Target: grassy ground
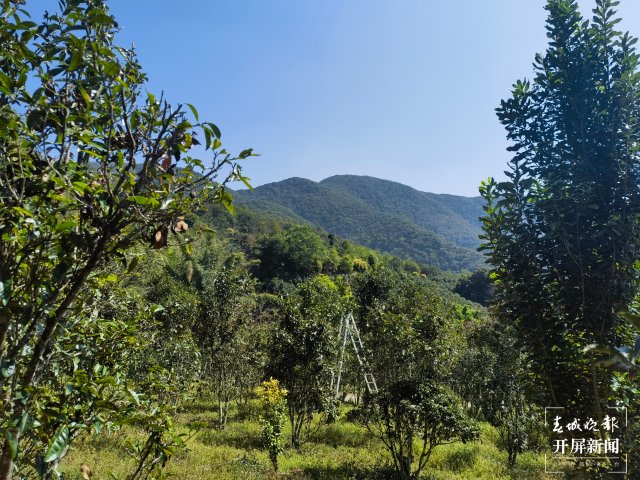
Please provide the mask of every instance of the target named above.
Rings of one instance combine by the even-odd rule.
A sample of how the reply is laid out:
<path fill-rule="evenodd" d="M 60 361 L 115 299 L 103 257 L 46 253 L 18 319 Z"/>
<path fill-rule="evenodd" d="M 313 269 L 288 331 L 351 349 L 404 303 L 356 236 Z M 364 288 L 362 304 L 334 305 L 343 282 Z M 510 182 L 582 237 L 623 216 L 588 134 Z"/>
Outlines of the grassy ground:
<path fill-rule="evenodd" d="M 215 430 L 216 412 L 211 405 L 203 403 L 190 405 L 176 419 L 176 424 L 186 432 L 190 423 L 199 421 L 213 428 L 203 428 L 188 442 L 188 450 L 171 460 L 167 466 L 166 473 L 169 477 L 184 480 L 260 480 L 269 479 L 312 480 L 381 480 L 394 478 L 390 457 L 381 442 L 373 438 L 362 428 L 347 421 L 344 416 L 335 424 L 322 426 L 302 448 L 300 453 L 288 448 L 280 458 L 280 472 L 276 474 L 272 471 L 268 457 L 260 442 L 260 431 L 255 412 L 251 408 L 233 409 L 226 430 Z M 518 479 L 542 480 L 553 477 L 544 475 L 544 456 L 528 452 L 518 457 L 517 465 L 511 470 L 506 468 L 506 454 L 496 448 L 497 433 L 489 425 L 483 425 L 481 437 L 477 442 L 466 444 L 459 443 L 441 446 L 436 449 L 422 478 L 432 480 L 485 479 L 489 480 Z M 66 480 L 80 480 L 79 466 L 83 463 L 89 465 L 93 472 L 92 480 L 112 479 L 111 473 L 118 478 L 125 478 L 132 465 L 123 448 L 126 437 L 136 436 L 134 431 L 116 434 L 104 434 L 84 438 L 78 441 L 60 466 Z"/>

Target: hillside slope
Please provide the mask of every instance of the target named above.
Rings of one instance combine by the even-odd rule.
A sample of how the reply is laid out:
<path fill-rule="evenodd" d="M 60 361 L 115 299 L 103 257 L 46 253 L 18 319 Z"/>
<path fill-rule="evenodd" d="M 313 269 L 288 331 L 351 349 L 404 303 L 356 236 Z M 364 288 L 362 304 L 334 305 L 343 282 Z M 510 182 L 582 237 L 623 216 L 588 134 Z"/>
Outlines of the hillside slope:
<path fill-rule="evenodd" d="M 339 175 L 322 180 L 320 184 L 338 189 L 362 201 L 380 212 L 404 218 L 425 229 L 441 236 L 459 246 L 477 248 L 480 231 L 480 223 L 478 219 L 482 214 L 483 201 L 481 197 L 469 197 L 423 192 L 399 183 L 367 176 Z"/>
<path fill-rule="evenodd" d="M 410 258 L 422 263 L 434 265 L 446 270 L 455 271 L 477 269 L 482 263 L 482 256 L 476 251 L 478 226 L 477 218 L 482 207 L 477 199 L 444 195 L 426 194 L 397 183 L 368 177 L 348 176 L 330 177 L 320 183 L 301 178 L 292 178 L 258 187 L 252 192 L 243 190 L 234 192 L 234 201 L 259 212 L 272 212 L 296 222 L 301 218 L 330 232 L 363 245 L 404 258 Z"/>

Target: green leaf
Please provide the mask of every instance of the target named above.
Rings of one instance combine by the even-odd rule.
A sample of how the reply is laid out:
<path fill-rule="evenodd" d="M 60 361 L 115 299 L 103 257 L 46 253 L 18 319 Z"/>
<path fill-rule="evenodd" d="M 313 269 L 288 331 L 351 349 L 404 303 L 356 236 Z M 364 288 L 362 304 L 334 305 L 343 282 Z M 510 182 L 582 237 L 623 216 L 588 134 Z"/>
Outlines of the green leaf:
<path fill-rule="evenodd" d="M 0 369 L 0 373 L 4 378 L 8 378 L 12 376 L 15 372 L 15 364 L 11 364 L 7 366 Z"/>
<path fill-rule="evenodd" d="M 205 145 L 207 149 L 210 148 L 211 144 L 212 134 L 211 130 L 208 128 L 203 126 L 203 131 L 205 135 Z"/>
<path fill-rule="evenodd" d="M 85 102 L 86 107 L 89 108 L 90 108 L 92 102 L 90 97 L 84 88 L 80 85 L 79 84 L 78 88 Z"/>
<path fill-rule="evenodd" d="M 241 177 L 238 178 L 245 184 L 250 191 L 253 191 L 254 189 L 250 183 L 249 184 L 250 178 L 241 176 Z"/>
<path fill-rule="evenodd" d="M 127 390 L 136 405 L 140 405 L 140 401 L 139 396 L 135 391 L 129 388 Z"/>
<path fill-rule="evenodd" d="M 240 159 L 246 158 L 252 155 L 253 149 L 247 149 L 240 152 L 239 157 Z"/>
<path fill-rule="evenodd" d="M 12 457 L 13 460 L 17 459 L 18 453 L 18 444 L 17 440 L 15 436 L 12 432 L 9 431 L 5 431 L 5 436 L 7 440 L 7 442 L 9 446 Z"/>
<path fill-rule="evenodd" d="M 70 221 L 67 221 L 61 222 L 56 225 L 55 230 L 59 232 L 67 232 L 71 231 L 73 227 L 77 226 L 77 222 L 69 220 Z"/>
<path fill-rule="evenodd" d="M 24 215 L 29 217 L 33 217 L 32 213 L 27 210 L 23 208 L 18 206 L 14 206 L 13 209 L 18 212 L 23 214 Z"/>
<path fill-rule="evenodd" d="M 210 122 L 207 123 L 211 129 L 211 130 L 213 133 L 217 138 L 221 138 L 221 132 L 218 127 L 214 124 Z"/>
<path fill-rule="evenodd" d="M 230 213 L 234 214 L 234 206 L 232 202 L 232 197 L 230 193 L 223 189 L 220 193 L 220 201 Z"/>
<path fill-rule="evenodd" d="M 96 434 L 98 434 L 102 431 L 103 425 L 103 424 L 102 420 L 96 417 L 97 418 L 94 418 L 92 422 Z"/>
<path fill-rule="evenodd" d="M 157 313 L 164 311 L 165 309 L 162 305 L 158 304 L 152 306 L 152 313 L 156 314 Z"/>
<path fill-rule="evenodd" d="M 114 20 L 108 15 L 101 11 L 97 8 L 94 8 L 88 11 L 88 16 L 93 24 L 109 25 L 110 26 L 114 24 Z"/>
<path fill-rule="evenodd" d="M 0 71 L 0 87 L 2 87 L 4 93 L 8 95 L 10 94 L 12 86 L 12 81 L 10 77 L 4 73 Z"/>
<path fill-rule="evenodd" d="M 157 200 L 149 197 L 139 196 L 130 196 L 129 199 L 140 205 L 144 205 L 144 206 L 156 204 L 159 202 Z"/>
<path fill-rule="evenodd" d="M 138 256 L 134 256 L 131 260 L 127 266 L 126 271 L 127 274 L 130 274 L 136 268 L 139 263 L 140 259 Z"/>
<path fill-rule="evenodd" d="M 119 65 L 115 62 L 106 62 L 103 67 L 106 74 L 110 77 L 114 78 L 119 74 L 120 70 L 120 69 Z"/>
<path fill-rule="evenodd" d="M 89 189 L 89 185 L 87 183 L 78 181 L 74 181 L 76 182 L 72 182 L 73 187 L 80 193 L 82 193 L 87 190 Z"/>
<path fill-rule="evenodd" d="M 45 454 L 44 461 L 48 463 L 56 460 L 60 458 L 65 452 L 68 445 L 69 439 L 69 430 L 67 426 L 62 426 L 64 427 L 59 428 L 52 440 Z"/>
<path fill-rule="evenodd" d="M 81 47 L 79 48 L 74 50 L 69 64 L 68 71 L 72 71 L 78 68 L 81 64 L 83 60 L 83 48 Z"/>
<path fill-rule="evenodd" d="M 34 426 L 38 426 L 41 424 L 35 418 L 28 413 L 24 413 L 21 419 L 20 425 L 19 426 L 19 430 L 21 434 L 26 432 L 30 430 Z"/>
<path fill-rule="evenodd" d="M 188 103 L 187 102 L 186 106 L 190 109 L 196 120 L 197 121 L 199 121 L 199 116 L 197 111 L 195 107 L 192 105 Z"/>

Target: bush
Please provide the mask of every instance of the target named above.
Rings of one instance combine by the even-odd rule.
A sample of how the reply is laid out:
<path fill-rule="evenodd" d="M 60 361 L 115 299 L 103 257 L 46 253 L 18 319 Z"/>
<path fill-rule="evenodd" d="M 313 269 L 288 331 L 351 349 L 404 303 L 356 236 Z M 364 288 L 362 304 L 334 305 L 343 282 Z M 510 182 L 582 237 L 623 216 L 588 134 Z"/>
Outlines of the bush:
<path fill-rule="evenodd" d="M 286 399 L 287 391 L 281 388 L 278 380 L 273 379 L 263 382 L 256 392 L 261 402 L 262 410 L 260 421 L 262 428 L 262 439 L 268 451 L 274 470 L 278 471 L 278 457 L 283 451 L 285 443 L 283 433 L 286 418 L 285 414 L 286 410 Z"/>
<path fill-rule="evenodd" d="M 374 436 L 381 439 L 391 454 L 396 469 L 402 479 L 416 478 L 427 464 L 433 451 L 436 446 L 458 440 L 465 442 L 478 438 L 478 430 L 476 424 L 468 417 L 459 400 L 453 393 L 444 387 L 433 383 L 421 383 L 414 381 L 404 380 L 395 383 L 378 394 L 367 397 L 365 404 L 359 411 L 359 419 Z M 415 458 L 416 448 L 419 453 Z"/>

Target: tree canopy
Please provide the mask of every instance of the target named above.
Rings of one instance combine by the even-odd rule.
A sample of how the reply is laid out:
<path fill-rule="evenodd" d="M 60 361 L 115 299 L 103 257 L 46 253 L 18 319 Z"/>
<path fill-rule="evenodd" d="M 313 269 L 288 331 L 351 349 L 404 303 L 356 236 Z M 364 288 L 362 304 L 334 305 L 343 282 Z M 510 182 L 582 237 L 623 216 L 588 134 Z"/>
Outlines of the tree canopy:
<path fill-rule="evenodd" d="M 221 148 L 220 131 L 214 123 L 199 120 L 197 109 L 189 105 L 171 106 L 164 98 L 146 91 L 146 78 L 133 50 L 116 45 L 117 24 L 102 0 L 62 0 L 57 14 L 46 13 L 41 23 L 32 21 L 20 2 L 4 0 L 0 4 L 0 159 L 0 368 L 0 429 L 4 440 L 0 463 L 0 479 L 7 480 L 31 467 L 43 476 L 53 469 L 79 431 L 92 429 L 96 418 L 121 418 L 130 409 L 122 402 L 119 407 L 94 408 L 98 397 L 119 394 L 135 409 L 140 400 L 131 387 L 114 376 L 119 355 L 126 346 L 113 344 L 103 350 L 106 356 L 92 365 L 81 363 L 89 354 L 97 327 L 114 329 L 110 337 L 101 332 L 101 342 L 123 335 L 135 325 L 135 314 L 126 321 L 110 324 L 104 316 L 106 289 L 134 267 L 142 244 L 159 249 L 167 244 L 168 236 L 182 234 L 189 228 L 183 217 L 204 201 L 219 201 L 230 207 L 231 198 L 224 184 L 233 180 L 245 180 L 237 161 L 252 155 L 249 149 L 234 157 Z M 77 397 L 73 409 L 65 407 L 65 396 L 77 378 L 83 378 L 84 398 Z M 202 142 L 209 159 L 202 160 L 189 155 L 191 147 Z M 155 440 L 159 443 L 162 429 L 156 427 Z M 146 467 L 141 467 L 132 478 L 142 475 Z M 151 455 L 153 440 L 144 454 Z M 100 386 L 111 382 L 107 392 Z M 146 463 L 153 469 L 157 462 Z"/>
<path fill-rule="evenodd" d="M 481 191 L 486 200 L 483 238 L 496 287 L 495 308 L 501 320 L 516 323 L 530 349 L 540 386 L 548 395 L 549 405 L 566 406 L 589 405 L 600 417 L 608 382 L 584 356 L 581 350 L 592 341 L 616 344 L 619 340 L 619 312 L 626 308 L 635 290 L 639 255 L 640 161 L 637 145 L 640 138 L 639 110 L 640 80 L 634 37 L 617 31 L 616 0 L 597 0 L 591 21 L 581 16 L 576 0 L 548 0 L 546 7 L 548 17 L 546 26 L 549 44 L 545 54 L 536 55 L 534 80 L 520 80 L 514 85 L 511 97 L 502 101 L 496 113 L 507 132 L 513 154 L 505 182 L 491 180 L 482 184 Z"/>

